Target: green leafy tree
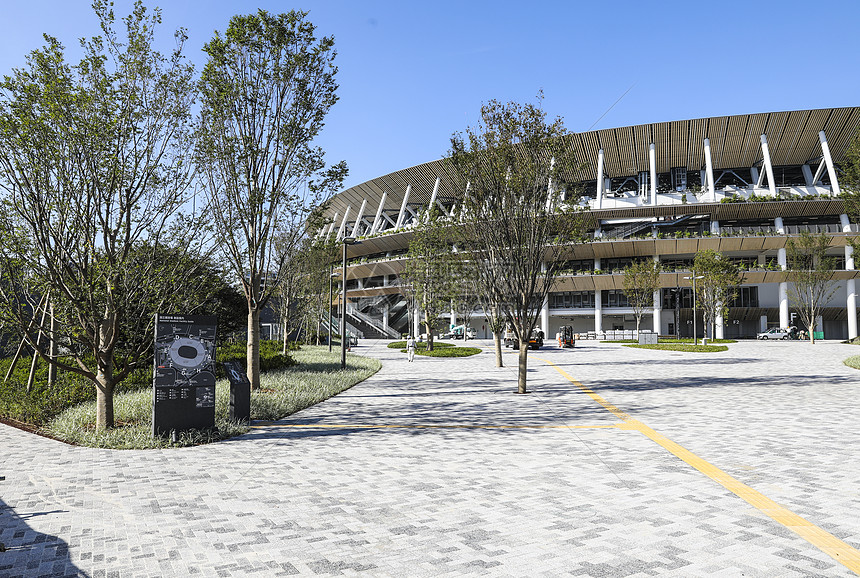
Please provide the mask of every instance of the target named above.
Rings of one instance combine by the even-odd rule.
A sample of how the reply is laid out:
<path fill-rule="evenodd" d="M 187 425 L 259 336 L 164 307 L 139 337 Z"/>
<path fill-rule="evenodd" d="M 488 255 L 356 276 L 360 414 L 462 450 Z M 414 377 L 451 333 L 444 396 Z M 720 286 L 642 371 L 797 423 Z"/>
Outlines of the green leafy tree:
<path fill-rule="evenodd" d="M 736 297 L 737 287 L 743 280 L 737 265 L 727 259 L 719 252 L 712 250 L 704 250 L 697 253 L 693 265 L 692 275 L 703 277 L 696 280 L 696 306 L 702 309 L 705 325 L 710 331 L 711 338 L 715 337 L 715 325 L 718 316 L 728 317 L 728 304 Z"/>
<path fill-rule="evenodd" d="M 658 261 L 649 259 L 635 262 L 624 270 L 623 289 L 628 302 L 633 309 L 636 320 L 636 331 L 639 332 L 641 319 L 644 313 L 648 308 L 653 307 L 654 299 L 654 293 L 660 288 L 660 274 L 661 268 Z"/>
<path fill-rule="evenodd" d="M 527 359 L 529 338 L 539 319 L 541 305 L 547 297 L 569 244 L 580 239 L 583 223 L 580 214 L 574 207 L 572 190 L 567 190 L 567 202 L 562 202 L 566 175 L 574 174 L 578 167 L 573 153 L 565 137 L 569 134 L 560 118 L 548 121 L 540 105 L 490 102 L 482 107 L 479 126 L 451 136 L 450 165 L 455 185 L 463 195 L 464 222 L 458 227 L 461 234 L 458 243 L 473 254 L 484 293 L 497 296 L 494 300 L 501 308 L 519 340 L 518 393 L 527 393 Z"/>
<path fill-rule="evenodd" d="M 404 268 L 400 275 L 411 290 L 417 305 L 424 312 L 424 321 L 428 338 L 427 351 L 433 351 L 433 334 L 438 320 L 443 312 L 450 309 L 451 300 L 456 297 L 459 259 L 452 252 L 448 227 L 434 209 L 426 215 L 426 220 L 417 226 L 410 241 Z"/>
<path fill-rule="evenodd" d="M 790 283 L 788 290 L 789 301 L 797 308 L 802 323 L 807 327 L 811 343 L 814 343 L 814 332 L 816 320 L 822 309 L 837 290 L 837 286 L 832 283 L 835 265 L 834 259 L 826 254 L 832 238 L 824 233 L 815 235 L 803 230 L 798 238 L 789 239 L 786 249 L 788 270 L 787 279 Z"/>
<path fill-rule="evenodd" d="M 137 1 L 131 14 L 122 20 L 125 37 L 114 31 L 115 17 L 108 1 L 96 0 L 93 4 L 103 35 L 81 41 L 82 58 L 77 65 L 68 64 L 60 41 L 45 35 L 46 46 L 29 54 L 25 68 L 16 69 L 0 84 L 0 229 L 7 233 L 2 239 L 0 266 L 0 308 L 6 327 L 12 327 L 44 359 L 57 368 L 87 377 L 97 389 L 97 428 L 102 429 L 114 426 L 113 393 L 116 385 L 150 360 L 154 311 L 172 311 L 182 306 L 198 235 L 194 222 L 179 216 L 179 208 L 189 200 L 190 108 L 194 97 L 193 70 L 183 57 L 184 31 L 176 32 L 177 48 L 166 56 L 153 48 L 154 33 L 160 21 L 160 11 L 149 12 Z M 37 309 L 43 297 L 53 310 L 54 331 Z M 72 361 L 56 356 L 46 343 L 60 343 L 70 350 Z M 173 260 L 162 260 L 165 247 L 171 248 Z M 38 333 L 55 335 L 53 340 L 38 341 Z"/>
<path fill-rule="evenodd" d="M 292 251 L 283 250 L 283 242 L 297 245 L 306 232 L 303 226 L 309 216 L 340 185 L 347 171 L 343 162 L 326 169 L 323 150 L 311 145 L 324 126 L 325 117 L 337 100 L 334 40 L 330 37 L 317 38 L 305 11 L 274 15 L 260 9 L 256 14 L 232 17 L 224 35 L 218 32 L 204 48 L 208 57 L 200 83 L 202 99 L 197 145 L 198 165 L 205 178 L 220 247 L 226 261 L 240 281 L 247 300 L 247 373 L 254 390 L 260 387 L 260 314 L 287 273 L 287 260 Z M 280 250 L 274 241 L 279 236 Z"/>

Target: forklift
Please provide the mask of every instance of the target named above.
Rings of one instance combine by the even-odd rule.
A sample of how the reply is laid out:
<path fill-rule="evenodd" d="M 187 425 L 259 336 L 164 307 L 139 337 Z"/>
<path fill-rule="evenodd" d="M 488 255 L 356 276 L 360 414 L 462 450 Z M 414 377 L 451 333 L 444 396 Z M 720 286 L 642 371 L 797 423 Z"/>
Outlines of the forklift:
<path fill-rule="evenodd" d="M 559 347 L 564 348 L 574 348 L 576 340 L 575 334 L 572 326 L 561 326 L 557 334 L 558 339 Z"/>

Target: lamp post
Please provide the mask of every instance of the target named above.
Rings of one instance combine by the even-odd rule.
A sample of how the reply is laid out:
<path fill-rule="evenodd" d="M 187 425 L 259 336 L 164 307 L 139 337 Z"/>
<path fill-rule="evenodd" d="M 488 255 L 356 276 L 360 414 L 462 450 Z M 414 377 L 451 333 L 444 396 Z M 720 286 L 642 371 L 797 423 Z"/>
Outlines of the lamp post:
<path fill-rule="evenodd" d="M 341 304 L 342 309 L 341 320 L 341 368 L 346 369 L 346 350 L 347 346 L 346 323 L 346 287 L 347 245 L 352 245 L 357 243 L 355 237 L 344 237 L 342 240 L 342 281 Z"/>
<path fill-rule="evenodd" d="M 692 280 L 692 285 L 693 293 L 692 297 L 693 303 L 693 325 L 694 343 L 697 347 L 698 344 L 696 326 L 696 279 L 701 279 L 705 276 L 696 276 L 694 273 L 693 275 L 683 278 L 687 280 Z"/>
<path fill-rule="evenodd" d="M 328 344 L 329 352 L 332 352 L 332 314 L 331 314 L 333 298 L 333 279 L 335 275 L 333 268 L 333 262 L 330 265 L 330 270 L 329 297 L 327 309 Z"/>

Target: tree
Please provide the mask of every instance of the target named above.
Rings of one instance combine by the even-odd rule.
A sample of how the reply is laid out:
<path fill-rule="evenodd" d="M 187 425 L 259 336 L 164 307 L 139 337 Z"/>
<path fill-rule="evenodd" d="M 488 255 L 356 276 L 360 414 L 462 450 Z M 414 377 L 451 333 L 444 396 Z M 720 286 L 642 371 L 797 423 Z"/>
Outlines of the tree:
<path fill-rule="evenodd" d="M 633 309 L 636 320 L 636 331 L 639 332 L 641 319 L 646 309 L 653 306 L 654 300 L 654 293 L 660 288 L 660 274 L 661 268 L 658 261 L 648 259 L 635 262 L 624 270 L 623 289 L 628 302 Z"/>
<path fill-rule="evenodd" d="M 798 238 L 789 239 L 786 249 L 788 269 L 787 279 L 790 283 L 788 292 L 789 300 L 798 310 L 802 322 L 807 327 L 811 343 L 814 343 L 814 332 L 817 316 L 838 288 L 831 283 L 834 273 L 834 259 L 825 255 L 832 238 L 824 233 L 815 235 L 803 230 Z"/>
<path fill-rule="evenodd" d="M 185 283 L 193 268 L 190 259 L 199 240 L 193 221 L 179 216 L 179 208 L 190 199 L 189 144 L 190 108 L 194 97 L 193 70 L 182 54 L 185 33 L 176 32 L 177 48 L 166 57 L 153 48 L 154 32 L 160 22 L 160 11 L 149 12 L 137 1 L 131 14 L 122 20 L 126 35 L 122 39 L 114 29 L 115 15 L 105 0 L 92 3 L 104 34 L 81 42 L 83 57 L 77 65 L 67 64 L 61 42 L 46 34 L 44 47 L 29 54 L 25 68 L 15 70 L 0 84 L 0 187 L 3 191 L 0 230 L 6 231 L 0 263 L 0 307 L 7 326 L 13 326 L 30 347 L 53 366 L 87 377 L 97 389 L 97 428 L 104 429 L 114 425 L 113 394 L 115 386 L 151 358 L 154 313 L 183 307 Z M 41 323 L 37 305 L 44 298 L 53 310 L 55 340 L 68 348 L 72 359 L 57 356 L 37 335 L 51 332 L 50 323 Z M 167 247 L 171 258 L 163 261 Z"/>
<path fill-rule="evenodd" d="M 696 280 L 696 305 L 702 309 L 706 328 L 710 328 L 710 335 L 712 339 L 715 335 L 715 326 L 717 317 L 721 316 L 726 317 L 728 312 L 728 304 L 735 298 L 737 291 L 737 286 L 743 281 L 737 265 L 727 259 L 719 252 L 712 250 L 703 250 L 696 254 L 693 265 L 692 276 L 703 277 Z"/>
<path fill-rule="evenodd" d="M 404 268 L 400 275 L 411 290 L 417 305 L 424 311 L 424 321 L 428 338 L 427 351 L 433 351 L 433 335 L 436 323 L 441 315 L 450 305 L 457 292 L 456 282 L 459 277 L 457 269 L 458 259 L 452 252 L 448 228 L 432 207 L 425 215 L 425 220 L 415 227 L 410 243 Z"/>
<path fill-rule="evenodd" d="M 491 101 L 482 107 L 480 125 L 451 137 L 450 164 L 455 185 L 463 195 L 464 222 L 459 227 L 463 249 L 473 253 L 483 291 L 496 298 L 519 341 L 518 393 L 526 393 L 528 343 L 560 265 L 560 257 L 569 243 L 577 240 L 582 227 L 582 220 L 573 203 L 573 190 L 566 190 L 568 202 L 562 202 L 565 185 L 564 176 L 574 174 L 578 167 L 566 137 L 568 133 L 560 118 L 548 122 L 544 111 L 537 105 Z"/>
<path fill-rule="evenodd" d="M 462 281 L 459 286 L 469 295 L 473 295 L 484 314 L 486 322 L 493 335 L 496 365 L 498 367 L 503 367 L 502 335 L 505 328 L 505 317 L 501 303 L 501 296 L 497 289 L 487 293 L 485 285 L 481 279 L 482 270 L 473 259 L 471 255 L 460 252 L 461 260 L 460 268 Z"/>
<path fill-rule="evenodd" d="M 316 38 L 314 25 L 306 19 L 307 13 L 294 11 L 276 16 L 261 10 L 254 15 L 233 16 L 224 35 L 218 33 L 203 47 L 208 57 L 200 83 L 202 99 L 197 146 L 197 163 L 206 179 L 209 199 L 223 256 L 241 282 L 248 306 L 247 373 L 254 390 L 260 386 L 259 356 L 260 314 L 285 274 L 285 257 L 290 251 L 277 250 L 273 238 L 281 233 L 280 242 L 297 244 L 307 230 L 302 226 L 314 209 L 340 185 L 347 171 L 343 161 L 326 170 L 323 151 L 311 144 L 324 126 L 325 117 L 336 101 L 334 40 L 330 37 Z"/>

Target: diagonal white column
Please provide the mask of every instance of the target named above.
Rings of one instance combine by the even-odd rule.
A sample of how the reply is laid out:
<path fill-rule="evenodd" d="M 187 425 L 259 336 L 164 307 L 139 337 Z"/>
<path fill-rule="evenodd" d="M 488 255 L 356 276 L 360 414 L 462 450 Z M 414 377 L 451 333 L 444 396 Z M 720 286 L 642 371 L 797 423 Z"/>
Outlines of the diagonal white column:
<path fill-rule="evenodd" d="M 346 224 L 352 206 L 348 206 L 345 212 L 335 240 L 340 241 L 344 237 Z"/>
<path fill-rule="evenodd" d="M 429 219 L 431 212 L 435 206 L 438 191 L 440 184 L 440 179 L 438 176 L 435 181 L 433 189 L 430 200 L 427 207 L 424 218 L 425 220 Z"/>
<path fill-rule="evenodd" d="M 776 196 L 776 190 L 773 167 L 771 161 L 766 135 L 762 134 L 760 138 L 761 142 L 761 147 L 763 158 L 764 168 L 766 169 L 769 188 L 771 195 Z"/>
<path fill-rule="evenodd" d="M 351 237 L 357 237 L 359 232 L 359 228 L 367 205 L 367 200 L 363 199 L 362 203 L 359 210 L 355 223 L 352 230 Z"/>
<path fill-rule="evenodd" d="M 411 191 L 411 184 L 407 186 L 401 206 L 397 221 L 394 229 L 399 229 L 403 224 L 404 219 Z"/>
<path fill-rule="evenodd" d="M 598 152 L 597 182 L 596 197 L 596 203 L 598 209 L 602 208 L 604 191 L 604 152 L 602 148 Z"/>
<path fill-rule="evenodd" d="M 331 236 L 333 231 L 339 215 L 336 211 L 332 219 L 332 220 L 325 237 L 327 241 Z"/>
<path fill-rule="evenodd" d="M 373 234 L 376 233 L 381 223 L 382 212 L 387 198 L 387 192 L 383 192 L 382 198 L 381 199 L 372 225 L 369 234 Z"/>
<path fill-rule="evenodd" d="M 827 165 L 828 174 L 831 182 L 831 196 L 837 196 L 840 194 L 840 190 L 835 169 L 831 155 L 828 142 L 824 131 L 822 130 L 818 132 L 823 155 Z"/>
<path fill-rule="evenodd" d="M 707 193 L 710 201 L 715 201 L 715 184 L 714 179 L 712 159 L 709 138 L 704 138 L 704 152 L 706 167 Z"/>

